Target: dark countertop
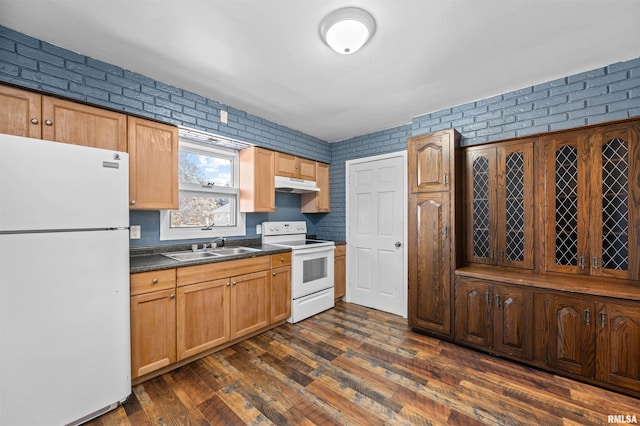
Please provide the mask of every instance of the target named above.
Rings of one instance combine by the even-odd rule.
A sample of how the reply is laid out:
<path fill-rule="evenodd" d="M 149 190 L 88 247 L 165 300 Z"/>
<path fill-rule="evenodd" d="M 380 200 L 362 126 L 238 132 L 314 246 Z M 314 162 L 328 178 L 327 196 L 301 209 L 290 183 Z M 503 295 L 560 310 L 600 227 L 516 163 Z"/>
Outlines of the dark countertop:
<path fill-rule="evenodd" d="M 234 255 L 214 257 L 210 258 L 188 261 L 179 261 L 163 256 L 161 253 L 190 250 L 190 244 L 175 246 L 146 247 L 142 248 L 131 249 L 130 253 L 130 273 L 137 273 L 182 267 L 233 260 L 250 258 L 286 252 L 291 252 L 290 248 L 268 245 L 257 244 L 241 244 L 241 246 L 260 249 L 262 251 Z M 226 247 L 239 246 L 227 244 Z"/>

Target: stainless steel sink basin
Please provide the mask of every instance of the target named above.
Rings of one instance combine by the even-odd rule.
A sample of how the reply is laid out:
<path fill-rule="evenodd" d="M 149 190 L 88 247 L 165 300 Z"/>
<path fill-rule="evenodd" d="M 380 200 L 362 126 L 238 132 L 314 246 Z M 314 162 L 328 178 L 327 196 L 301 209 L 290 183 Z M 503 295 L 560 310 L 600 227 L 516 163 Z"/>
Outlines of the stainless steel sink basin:
<path fill-rule="evenodd" d="M 215 257 L 236 255 L 261 251 L 262 250 L 248 247 L 220 247 L 222 248 L 209 249 L 205 251 L 190 251 L 174 252 L 162 253 L 163 256 L 179 261 L 188 261 L 215 258 Z"/>
<path fill-rule="evenodd" d="M 221 255 L 205 251 L 200 252 L 186 251 L 183 252 L 179 252 L 161 253 L 165 256 L 178 261 L 187 261 L 204 259 L 217 257 Z"/>
<path fill-rule="evenodd" d="M 245 247 L 222 247 L 220 248 L 210 249 L 206 252 L 211 253 L 218 255 L 225 256 L 257 252 L 261 251 L 260 249 Z"/>

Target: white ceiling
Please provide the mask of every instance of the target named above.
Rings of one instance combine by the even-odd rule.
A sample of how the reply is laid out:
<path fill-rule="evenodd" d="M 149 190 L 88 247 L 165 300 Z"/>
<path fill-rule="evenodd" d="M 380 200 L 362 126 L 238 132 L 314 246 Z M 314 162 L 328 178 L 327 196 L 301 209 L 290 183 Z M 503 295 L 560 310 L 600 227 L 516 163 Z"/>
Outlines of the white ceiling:
<path fill-rule="evenodd" d="M 359 136 L 410 122 L 412 117 L 630 59 L 640 57 L 640 0 L 125 0 L 0 0 L 0 25 L 196 93 L 241 110 L 331 142 Z M 347 5 L 367 9 L 376 19 L 377 30 L 370 43 L 354 55 L 340 56 L 329 49 L 319 38 L 319 22 L 330 11 Z"/>

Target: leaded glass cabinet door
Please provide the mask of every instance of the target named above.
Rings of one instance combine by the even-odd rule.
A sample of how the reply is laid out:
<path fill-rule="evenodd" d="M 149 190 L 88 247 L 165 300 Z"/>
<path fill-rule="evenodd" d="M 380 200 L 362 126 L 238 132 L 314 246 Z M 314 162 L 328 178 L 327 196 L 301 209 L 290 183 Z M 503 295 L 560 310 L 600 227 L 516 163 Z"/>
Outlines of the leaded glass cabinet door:
<path fill-rule="evenodd" d="M 590 239 L 591 249 L 590 266 L 592 275 L 598 275 L 628 279 L 640 279 L 640 253 L 638 249 L 640 234 L 639 215 L 638 211 L 640 202 L 640 177 L 639 168 L 640 156 L 638 146 L 639 135 L 637 126 L 633 124 L 610 125 L 593 135 L 591 149 L 591 198 L 590 231 L 593 235 Z"/>
<path fill-rule="evenodd" d="M 533 142 L 526 142 L 499 147 L 497 152 L 498 156 L 498 206 L 497 210 L 498 218 L 498 244 L 497 263 L 506 266 L 528 269 L 534 269 L 534 215 L 533 192 Z"/>
<path fill-rule="evenodd" d="M 584 132 L 573 132 L 564 134 L 553 135 L 546 140 L 546 179 L 545 183 L 546 193 L 546 211 L 545 215 L 546 231 L 546 270 L 551 271 L 582 274 L 589 274 L 588 256 L 589 258 L 588 243 L 589 213 L 588 196 L 588 174 L 585 169 L 589 153 L 589 147 L 588 140 Z"/>
<path fill-rule="evenodd" d="M 467 261 L 474 263 L 496 264 L 496 258 L 496 223 L 497 219 L 496 210 L 496 148 L 486 148 L 484 149 L 468 149 L 466 153 L 466 186 L 467 194 L 466 199 L 467 211 L 466 241 Z"/>

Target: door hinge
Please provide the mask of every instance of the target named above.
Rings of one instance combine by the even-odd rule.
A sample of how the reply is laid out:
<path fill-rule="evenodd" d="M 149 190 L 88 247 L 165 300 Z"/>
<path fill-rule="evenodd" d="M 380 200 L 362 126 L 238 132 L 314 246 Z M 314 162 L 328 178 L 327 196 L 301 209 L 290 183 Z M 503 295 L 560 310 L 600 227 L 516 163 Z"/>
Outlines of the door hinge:
<path fill-rule="evenodd" d="M 607 316 L 605 312 L 604 311 L 600 311 L 599 313 L 600 319 L 600 324 L 603 329 L 606 325 L 607 320 L 606 317 Z"/>
<path fill-rule="evenodd" d="M 443 176 L 443 183 L 444 185 L 448 185 L 448 176 L 449 175 L 445 174 Z"/>

